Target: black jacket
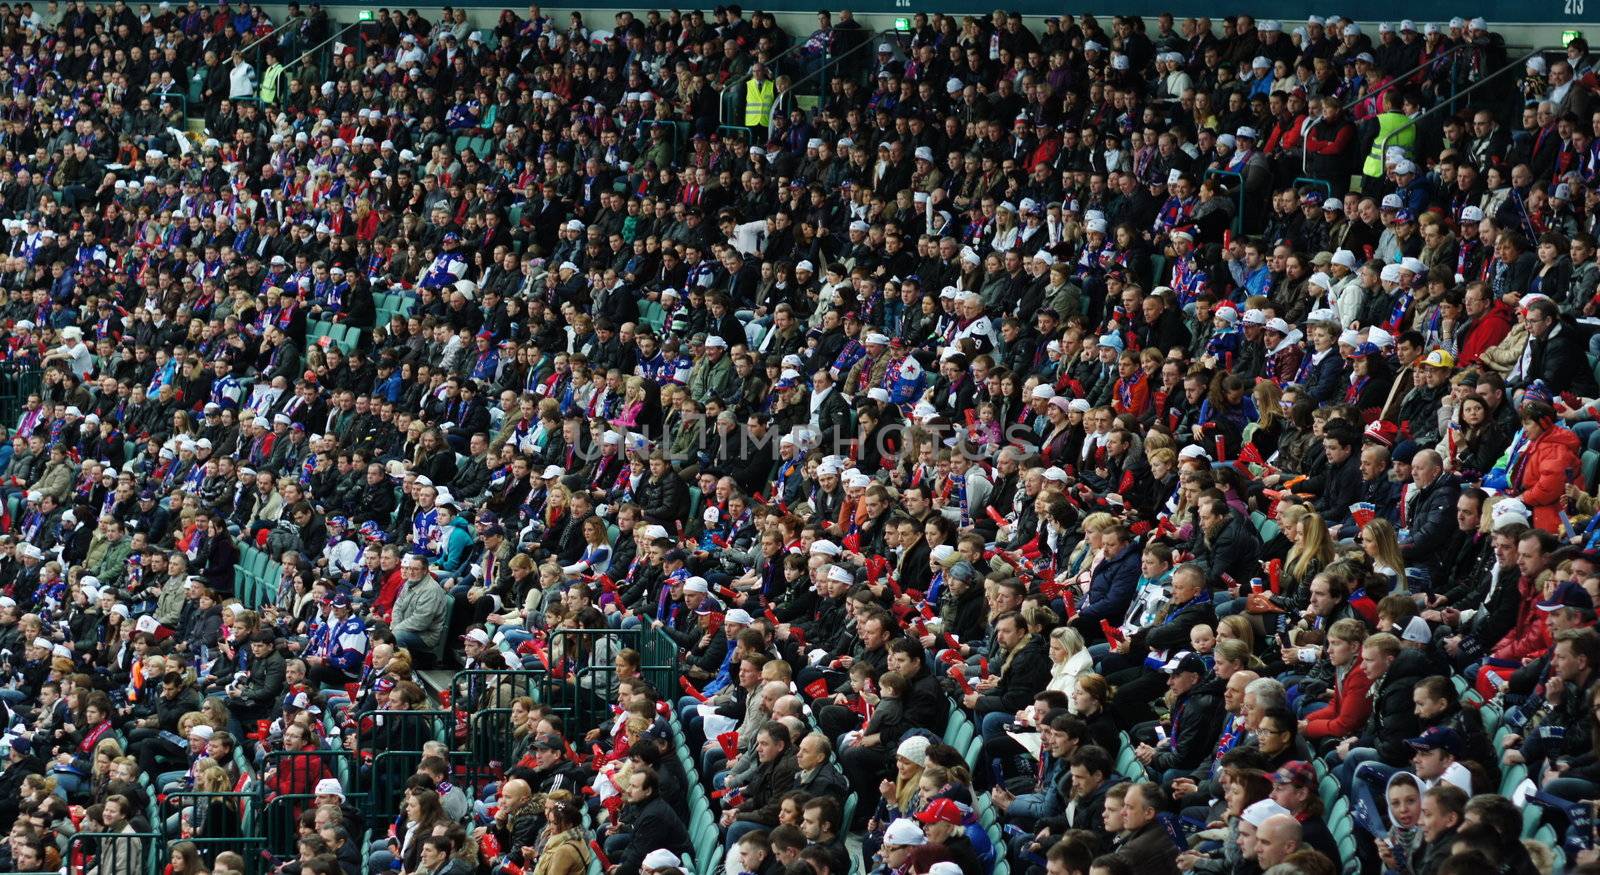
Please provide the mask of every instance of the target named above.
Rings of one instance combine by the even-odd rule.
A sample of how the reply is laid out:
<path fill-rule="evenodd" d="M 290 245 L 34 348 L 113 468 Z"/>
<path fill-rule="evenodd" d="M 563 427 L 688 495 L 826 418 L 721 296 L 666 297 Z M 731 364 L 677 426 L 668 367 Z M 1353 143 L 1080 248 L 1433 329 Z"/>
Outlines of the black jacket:
<path fill-rule="evenodd" d="M 1542 380 L 1553 396 L 1569 391 L 1582 396 L 1592 396 L 1596 387 L 1592 369 L 1588 366 L 1585 345 L 1570 324 L 1560 323 L 1544 339 L 1530 338 L 1528 342 L 1532 352 L 1527 372 L 1518 379 L 1507 383 L 1518 388 L 1531 384 L 1534 379 Z"/>
<path fill-rule="evenodd" d="M 1195 561 L 1205 572 L 1208 586 L 1214 590 L 1228 587 L 1224 575 L 1231 577 L 1237 582 L 1244 583 L 1257 574 L 1261 547 L 1260 538 L 1250 521 L 1235 511 L 1230 511 L 1228 521 L 1214 537 L 1196 539 Z"/>
<path fill-rule="evenodd" d="M 1402 556 L 1406 562 L 1418 564 L 1445 560 L 1450 557 L 1441 555 L 1443 547 L 1450 542 L 1458 527 L 1455 517 L 1455 505 L 1460 493 L 1460 481 L 1454 474 L 1442 473 L 1428 488 L 1420 490 L 1413 487 L 1404 512 L 1410 533 L 1410 540 L 1401 546 Z"/>
<path fill-rule="evenodd" d="M 922 670 L 911 679 L 908 691 L 904 699 L 907 722 L 916 727 L 934 732 L 942 732 L 948 720 L 949 699 L 944 693 L 935 674 L 928 666 L 928 661 L 924 658 Z"/>
<path fill-rule="evenodd" d="M 619 875 L 638 875 L 643 860 L 652 850 L 667 849 L 680 856 L 690 850 L 689 838 L 682 820 L 676 811 L 658 796 L 635 810 L 631 823 L 630 841 L 617 863 Z"/>
<path fill-rule="evenodd" d="M 745 799 L 737 808 L 736 820 L 756 822 L 770 827 L 777 825 L 782 796 L 793 788 L 797 772 L 794 750 L 790 749 L 772 763 L 761 763 L 745 789 Z"/>
<path fill-rule="evenodd" d="M 975 710 L 980 715 L 995 711 L 1014 713 L 1029 704 L 1036 693 L 1047 686 L 1051 678 L 1051 662 L 1042 639 L 1037 636 L 1032 636 L 1012 656 L 1001 672 L 998 684 L 991 693 L 979 696 Z"/>
<path fill-rule="evenodd" d="M 638 503 L 644 516 L 653 521 L 668 524 L 686 519 L 689 512 L 689 494 L 687 486 L 681 478 L 669 470 L 662 478 L 646 477 L 639 487 Z"/>
<path fill-rule="evenodd" d="M 1353 452 L 1341 463 L 1329 466 L 1324 474 L 1309 479 L 1299 488 L 1319 495 L 1314 506 L 1325 519 L 1341 519 L 1348 511 L 1349 505 L 1354 502 L 1361 483 L 1357 454 Z"/>
<path fill-rule="evenodd" d="M 1213 675 L 1201 681 L 1173 705 L 1173 725 L 1169 748 L 1158 753 L 1148 765 L 1154 775 L 1170 769 L 1194 769 L 1212 752 L 1227 714 L 1222 697 L 1225 681 Z"/>
<path fill-rule="evenodd" d="M 1428 663 L 1419 651 L 1402 650 L 1381 678 L 1374 682 L 1368 695 L 1373 699 L 1373 709 L 1360 739 L 1362 745 L 1376 749 L 1382 762 L 1402 769 L 1410 763 L 1412 750 L 1405 740 L 1419 734 L 1418 720 L 1415 715 L 1412 690 L 1418 680 L 1428 674 Z"/>

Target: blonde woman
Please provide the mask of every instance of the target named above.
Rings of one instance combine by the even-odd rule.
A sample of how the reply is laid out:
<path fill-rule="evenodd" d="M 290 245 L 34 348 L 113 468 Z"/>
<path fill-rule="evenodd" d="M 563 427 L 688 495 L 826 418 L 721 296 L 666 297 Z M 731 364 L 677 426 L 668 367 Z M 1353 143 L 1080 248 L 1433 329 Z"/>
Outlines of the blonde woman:
<path fill-rule="evenodd" d="M 193 835 L 199 837 L 222 837 L 239 835 L 241 827 L 239 803 L 231 796 L 213 795 L 208 797 L 196 797 L 192 811 L 187 812 Z M 233 782 L 228 772 L 220 766 L 213 764 L 200 773 L 195 785 L 196 793 L 223 794 L 233 790 Z"/>
<path fill-rule="evenodd" d="M 1095 512 L 1085 518 L 1082 524 L 1085 537 L 1072 551 L 1063 570 L 1072 575 L 1082 576 L 1091 573 L 1103 558 L 1101 541 L 1104 533 L 1116 524 L 1116 518 L 1108 512 Z"/>
<path fill-rule="evenodd" d="M 926 754 L 929 743 L 927 737 L 913 736 L 902 740 L 896 750 L 896 771 L 893 779 L 886 778 L 881 781 L 879 786 L 881 801 L 878 811 L 868 824 L 868 833 L 880 833 L 889 823 L 898 818 L 910 816 L 917 811 L 917 796 L 921 775 L 926 765 Z"/>
<path fill-rule="evenodd" d="M 1020 232 L 1013 206 L 1007 201 L 996 207 L 995 220 L 989 231 L 991 251 L 1002 253 L 1008 251 L 1016 246 Z"/>
<path fill-rule="evenodd" d="M 1247 616 L 1240 614 L 1234 614 L 1220 619 L 1217 628 L 1218 643 L 1216 648 L 1219 653 L 1229 641 L 1235 641 L 1242 642 L 1246 649 L 1246 653 L 1253 653 L 1255 648 L 1256 632 Z"/>
<path fill-rule="evenodd" d="M 1393 525 L 1386 519 L 1380 517 L 1372 520 L 1362 529 L 1360 541 L 1363 552 L 1372 560 L 1374 570 L 1391 578 L 1395 592 L 1407 592 L 1405 564 L 1399 547 L 1397 533 Z"/>

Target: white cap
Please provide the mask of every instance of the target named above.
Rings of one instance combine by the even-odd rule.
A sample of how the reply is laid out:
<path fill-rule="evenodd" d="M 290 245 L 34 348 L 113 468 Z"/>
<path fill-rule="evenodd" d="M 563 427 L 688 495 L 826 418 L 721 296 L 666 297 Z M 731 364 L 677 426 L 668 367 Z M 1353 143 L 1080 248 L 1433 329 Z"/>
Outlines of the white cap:
<path fill-rule="evenodd" d="M 1517 524 L 1528 525 L 1531 519 L 1531 514 L 1527 507 L 1520 499 L 1512 498 L 1505 498 L 1495 503 L 1491 509 L 1492 531 L 1498 531 L 1511 524 Z"/>
<path fill-rule="evenodd" d="M 208 724 L 200 723 L 192 726 L 188 732 L 189 737 L 204 740 L 209 740 L 213 735 L 215 730 Z"/>
<path fill-rule="evenodd" d="M 812 262 L 808 260 L 801 260 L 793 267 L 797 271 L 815 272 L 815 268 Z"/>
<path fill-rule="evenodd" d="M 681 859 L 668 849 L 656 849 L 647 854 L 641 862 L 642 867 L 652 869 L 677 868 L 681 866 Z"/>
<path fill-rule="evenodd" d="M 1249 325 L 1263 325 L 1267 324 L 1267 319 L 1264 312 L 1256 308 L 1252 308 L 1246 310 L 1242 318 L 1243 323 Z"/>
<path fill-rule="evenodd" d="M 345 794 L 339 781 L 334 778 L 323 778 L 316 783 L 313 795 L 320 796 L 336 796 L 342 800 L 345 799 Z"/>
<path fill-rule="evenodd" d="M 1043 471 L 1042 476 L 1047 480 L 1065 483 L 1069 479 L 1066 471 L 1058 466 L 1053 466 Z"/>
<path fill-rule="evenodd" d="M 689 577 L 684 584 L 684 589 L 685 593 L 692 592 L 705 593 L 709 593 L 709 584 L 703 577 Z"/>
<path fill-rule="evenodd" d="M 882 403 L 886 403 L 890 401 L 890 396 L 887 390 L 881 387 L 875 387 L 867 391 L 867 399 Z"/>
<path fill-rule="evenodd" d="M 882 333 L 873 332 L 868 334 L 864 339 L 864 343 L 876 345 L 890 345 L 890 338 Z"/>
<path fill-rule="evenodd" d="M 841 550 L 840 546 L 827 539 L 820 539 L 813 542 L 808 552 L 832 556 L 836 556 L 840 554 Z"/>
<path fill-rule="evenodd" d="M 490 640 L 489 635 L 482 629 L 471 629 L 463 637 L 467 640 L 473 641 L 481 645 L 487 645 Z"/>
<path fill-rule="evenodd" d="M 704 346 L 707 348 L 727 348 L 727 341 L 719 335 L 712 335 L 706 339 Z"/>
<path fill-rule="evenodd" d="M 745 609 L 735 608 L 725 613 L 725 622 L 747 626 L 753 623 L 753 618 Z"/>
<path fill-rule="evenodd" d="M 952 545 L 942 544 L 933 548 L 930 552 L 930 558 L 937 562 L 943 563 L 956 555 L 955 549 Z"/>
<path fill-rule="evenodd" d="M 1288 809 L 1270 799 L 1263 799 L 1252 804 L 1243 811 L 1241 816 L 1243 820 L 1258 828 L 1269 818 L 1279 815 L 1293 815 Z"/>
<path fill-rule="evenodd" d="M 848 569 L 838 565 L 832 565 L 828 572 L 828 579 L 831 581 L 849 584 L 854 582 L 854 577 Z"/>
<path fill-rule="evenodd" d="M 1347 249 L 1339 249 L 1332 256 L 1331 263 L 1339 265 L 1347 268 L 1353 270 L 1357 267 L 1357 262 L 1356 257 L 1352 251 Z"/>
<path fill-rule="evenodd" d="M 53 643 L 46 638 L 42 637 L 37 637 L 31 642 L 33 647 L 49 650 L 53 650 Z"/>
<path fill-rule="evenodd" d="M 1470 205 L 1463 208 L 1460 218 L 1461 222 L 1481 222 L 1485 217 L 1483 211 L 1480 207 Z"/>
<path fill-rule="evenodd" d="M 541 475 L 541 479 L 548 479 L 559 478 L 565 474 L 565 469 L 558 465 L 547 465 Z"/>
<path fill-rule="evenodd" d="M 926 844 L 926 836 L 916 821 L 909 818 L 898 818 L 889 824 L 882 837 L 882 844 L 900 846 L 920 846 Z"/>
<path fill-rule="evenodd" d="M 935 160 L 933 151 L 930 147 L 924 146 L 915 148 L 914 155 L 915 160 L 925 160 L 931 163 Z"/>

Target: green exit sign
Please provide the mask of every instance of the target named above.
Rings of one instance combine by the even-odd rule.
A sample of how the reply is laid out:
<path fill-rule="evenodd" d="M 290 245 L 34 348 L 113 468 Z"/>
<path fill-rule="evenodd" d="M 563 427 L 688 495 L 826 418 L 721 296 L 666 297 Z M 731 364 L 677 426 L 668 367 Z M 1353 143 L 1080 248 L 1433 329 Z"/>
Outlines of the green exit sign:
<path fill-rule="evenodd" d="M 372 10 L 368 9 L 363 9 L 358 12 L 358 22 L 369 22 L 374 20 L 374 14 Z"/>
<path fill-rule="evenodd" d="M 898 17 L 894 19 L 894 26 L 897 31 L 909 31 L 911 28 L 910 19 L 905 17 Z"/>
<path fill-rule="evenodd" d="M 1576 39 L 1582 38 L 1582 30 L 1564 30 L 1562 33 L 1562 41 L 1563 45 L 1567 45 Z"/>

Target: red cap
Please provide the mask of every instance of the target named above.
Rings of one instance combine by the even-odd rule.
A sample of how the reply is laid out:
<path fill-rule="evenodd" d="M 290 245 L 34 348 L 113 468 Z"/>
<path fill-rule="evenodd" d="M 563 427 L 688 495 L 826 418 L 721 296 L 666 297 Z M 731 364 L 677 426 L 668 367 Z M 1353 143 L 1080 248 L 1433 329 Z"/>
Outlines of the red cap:
<path fill-rule="evenodd" d="M 964 815 L 957 803 L 947 798 L 936 798 L 925 809 L 914 816 L 924 824 L 943 822 L 959 826 L 964 820 Z"/>

